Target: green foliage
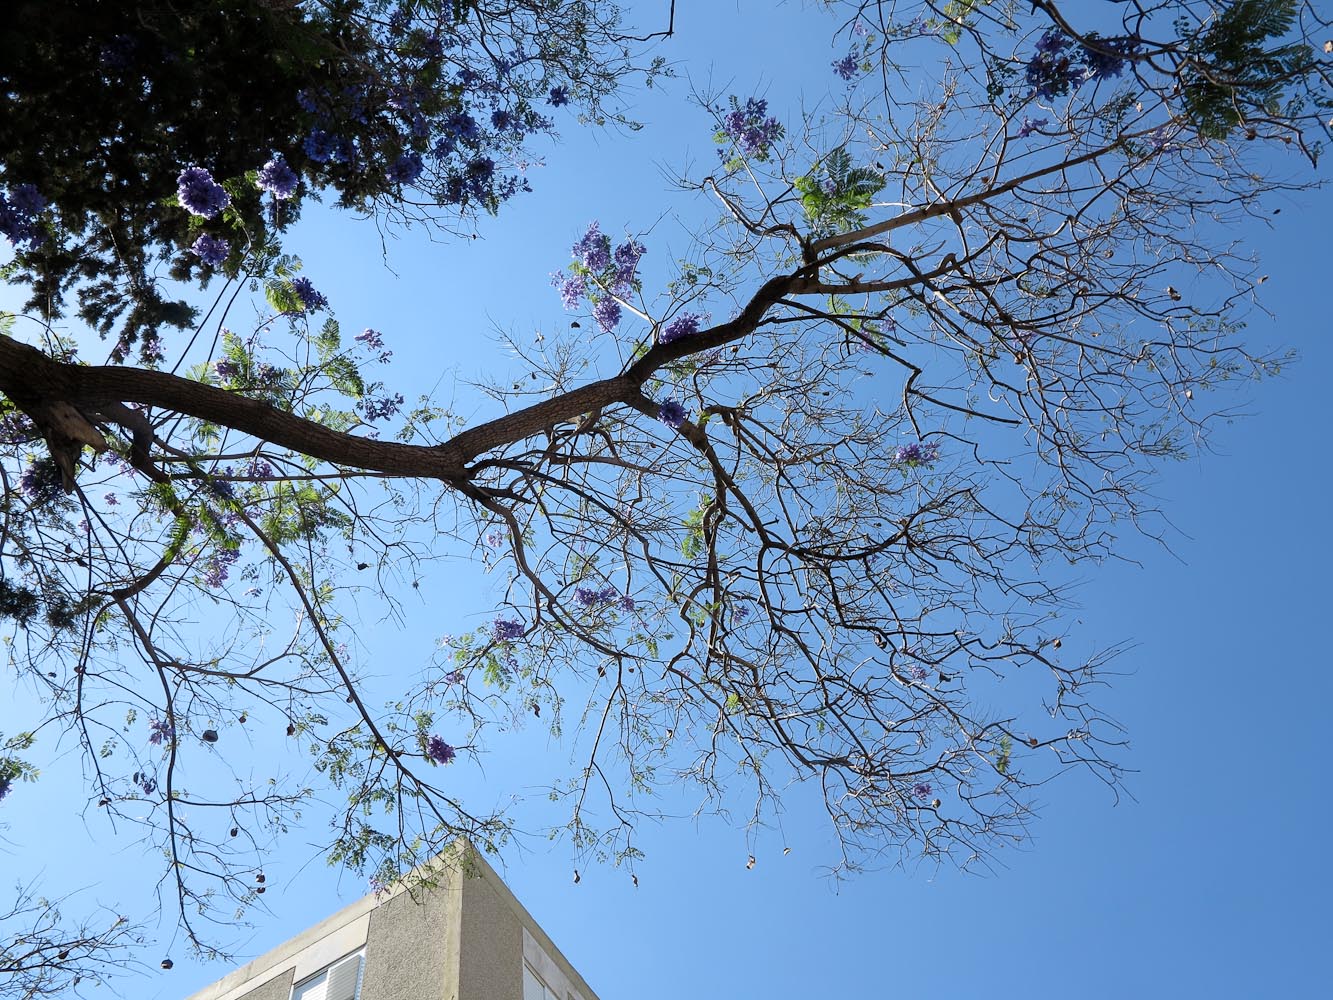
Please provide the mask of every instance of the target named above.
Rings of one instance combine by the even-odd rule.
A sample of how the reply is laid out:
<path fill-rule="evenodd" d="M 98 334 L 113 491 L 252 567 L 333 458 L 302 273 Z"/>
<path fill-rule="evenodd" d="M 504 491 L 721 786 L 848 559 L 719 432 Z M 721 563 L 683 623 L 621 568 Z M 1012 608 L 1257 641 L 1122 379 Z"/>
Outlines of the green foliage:
<path fill-rule="evenodd" d="M 1291 83 L 1311 61 L 1311 53 L 1305 45 L 1292 43 L 1267 48 L 1267 43 L 1288 34 L 1296 24 L 1297 0 L 1240 0 L 1222 10 L 1190 39 L 1190 62 L 1183 76 L 1183 96 L 1186 111 L 1204 138 L 1222 139 L 1250 118 L 1281 115 L 1283 97 Z"/>
<path fill-rule="evenodd" d="M 806 216 L 816 237 L 858 229 L 866 224 L 865 210 L 871 207 L 874 197 L 885 185 L 885 176 L 869 168 L 855 166 L 844 146 L 839 146 L 830 152 L 814 170 L 796 179 L 794 183 Z"/>
<path fill-rule="evenodd" d="M 684 558 L 691 561 L 695 559 L 705 551 L 705 521 L 707 514 L 713 503 L 712 495 L 704 495 L 698 507 L 688 513 L 684 521 L 686 531 L 681 544 L 681 551 Z"/>

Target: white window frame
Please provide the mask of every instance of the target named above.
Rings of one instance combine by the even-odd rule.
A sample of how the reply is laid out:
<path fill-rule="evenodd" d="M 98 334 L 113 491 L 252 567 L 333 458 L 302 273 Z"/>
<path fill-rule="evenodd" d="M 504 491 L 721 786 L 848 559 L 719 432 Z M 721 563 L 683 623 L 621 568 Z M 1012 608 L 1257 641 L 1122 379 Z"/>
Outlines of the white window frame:
<path fill-rule="evenodd" d="M 365 951 L 363 947 L 336 960 L 293 986 L 292 1000 L 330 1000 L 328 990 L 331 983 L 337 987 L 340 979 L 345 979 L 345 970 L 350 966 L 354 967 L 354 980 L 350 997 L 346 994 L 346 982 L 341 983 L 340 995 L 331 1000 L 359 1000 L 364 972 L 364 963 Z"/>

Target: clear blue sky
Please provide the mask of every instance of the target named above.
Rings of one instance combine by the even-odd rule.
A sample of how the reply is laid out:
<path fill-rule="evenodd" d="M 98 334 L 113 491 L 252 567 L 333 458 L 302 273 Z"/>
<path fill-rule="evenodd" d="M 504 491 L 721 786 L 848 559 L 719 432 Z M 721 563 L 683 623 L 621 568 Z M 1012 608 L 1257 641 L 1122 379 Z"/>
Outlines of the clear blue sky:
<path fill-rule="evenodd" d="M 1095 643 L 1129 642 L 1104 705 L 1129 731 L 1130 799 L 1119 800 L 1087 775 L 1071 774 L 1049 786 L 1029 844 L 1000 853 L 990 874 L 964 876 L 924 865 L 871 873 L 833 884 L 821 872 L 836 856 L 821 815 L 796 795 L 778 829 L 752 839 L 720 819 L 680 820 L 640 831 L 647 857 L 636 889 L 622 870 L 591 867 L 574 886 L 568 849 L 534 837 L 501 861 L 503 877 L 603 998 L 891 996 L 1318 996 L 1328 988 L 1332 885 L 1322 851 L 1333 815 L 1323 752 L 1333 691 L 1325 629 L 1332 558 L 1326 526 L 1330 421 L 1324 395 L 1333 357 L 1326 331 L 1328 194 L 1287 202 L 1272 231 L 1244 234 L 1272 276 L 1264 302 L 1276 317 L 1251 316 L 1254 344 L 1297 347 L 1302 359 L 1280 378 L 1245 388 L 1234 402 L 1249 415 L 1217 431 L 1211 454 L 1168 468 L 1156 490 L 1172 522 L 1171 553 L 1146 539 L 1125 538 L 1122 562 L 1085 570 L 1079 631 Z M 594 217 L 608 233 L 648 231 L 647 281 L 669 278 L 667 263 L 687 250 L 678 224 L 707 219 L 698 200 L 671 191 L 670 174 L 714 155 L 708 118 L 685 101 L 690 86 L 765 97 L 788 121 L 834 94 L 829 23 L 814 10 L 756 2 L 678 5 L 677 37 L 663 49 L 681 76 L 634 100 L 640 134 L 580 133 L 572 123 L 532 180 L 537 191 L 482 227 L 483 240 L 442 246 L 413 233 L 389 242 L 387 267 L 369 227 L 313 213 L 289 242 L 348 330 L 376 326 L 397 354 L 388 374 L 406 394 L 433 390 L 466 415 L 494 412 L 464 382 L 519 370 L 493 340 L 496 327 L 521 338 L 568 323 L 546 275 L 564 264 L 568 246 Z M 0 872 L 13 878 L 36 874 L 34 844 L 59 844 L 69 858 L 45 852 L 48 889 L 88 887 L 83 897 L 136 909 L 154 873 L 151 862 L 70 815 L 10 814 L 12 854 L 0 854 Z M 311 861 L 316 829 L 298 834 L 267 868 L 274 890 L 243 950 L 257 955 L 362 894 L 364 884 Z M 449 613 L 466 629 L 476 604 L 475 578 L 439 572 L 406 601 L 406 627 L 384 624 L 364 633 L 374 672 L 386 678 L 422 669 Z M 567 752 L 532 733 L 462 782 L 498 802 L 531 789 Z M 125 996 L 180 998 L 224 973 L 164 943 L 149 953 L 152 975 L 124 983 Z M 52 781 L 78 772 L 69 759 L 47 768 Z M 155 960 L 170 949 L 177 967 L 158 974 Z"/>

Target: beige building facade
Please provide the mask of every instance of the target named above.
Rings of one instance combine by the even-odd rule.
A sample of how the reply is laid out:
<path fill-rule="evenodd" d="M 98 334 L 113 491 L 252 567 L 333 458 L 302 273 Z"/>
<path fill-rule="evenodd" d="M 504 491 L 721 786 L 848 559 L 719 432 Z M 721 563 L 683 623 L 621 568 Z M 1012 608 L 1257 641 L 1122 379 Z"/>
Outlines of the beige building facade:
<path fill-rule="evenodd" d="M 431 887 L 408 892 L 401 888 L 366 897 L 188 998 L 192 1000 L 599 1000 L 595 994 L 475 849 L 463 848 L 460 859 L 442 866 Z"/>

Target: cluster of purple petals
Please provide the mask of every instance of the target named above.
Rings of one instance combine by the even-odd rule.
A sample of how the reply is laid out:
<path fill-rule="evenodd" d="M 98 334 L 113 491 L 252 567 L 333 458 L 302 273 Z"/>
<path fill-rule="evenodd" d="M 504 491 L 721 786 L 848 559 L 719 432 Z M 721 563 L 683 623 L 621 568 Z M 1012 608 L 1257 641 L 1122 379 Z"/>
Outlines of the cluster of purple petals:
<path fill-rule="evenodd" d="M 620 610 L 626 612 L 631 612 L 636 608 L 633 598 L 621 594 L 615 587 L 608 585 L 598 589 L 594 589 L 580 586 L 575 588 L 574 601 L 581 608 L 585 610 L 597 610 L 613 604 Z"/>
<path fill-rule="evenodd" d="M 427 750 L 428 757 L 438 765 L 445 765 L 451 763 L 456 757 L 456 750 L 437 735 L 433 735 L 428 739 Z"/>
<path fill-rule="evenodd" d="M 939 457 L 939 444 L 932 442 L 927 443 L 916 442 L 905 445 L 898 446 L 895 450 L 893 461 L 897 464 L 909 466 L 930 465 L 937 461 Z"/>
<path fill-rule="evenodd" d="M 571 247 L 571 255 L 577 260 L 590 272 L 597 274 L 604 272 L 610 265 L 612 257 L 611 242 L 608 236 L 601 232 L 597 221 L 592 221 L 585 234 Z"/>
<path fill-rule="evenodd" d="M 522 638 L 525 630 L 523 624 L 517 621 L 498 618 L 493 621 L 492 629 L 495 638 L 500 641 L 510 641 Z"/>
<path fill-rule="evenodd" d="M 382 335 L 377 331 L 367 327 L 363 332 L 355 336 L 354 340 L 362 344 L 369 350 L 378 351 L 382 350 L 384 346 Z"/>
<path fill-rule="evenodd" d="M 658 419 L 668 426 L 677 429 L 681 427 L 687 415 L 684 406 L 676 400 L 666 400 L 660 404 L 658 412 Z"/>
<path fill-rule="evenodd" d="M 465 674 L 460 670 L 455 669 L 448 672 L 443 676 L 447 685 L 455 685 L 462 684 L 465 679 Z"/>
<path fill-rule="evenodd" d="M 603 297 L 595 305 L 593 309 L 593 318 L 603 332 L 611 332 L 617 327 L 622 315 L 621 304 L 611 297 Z"/>
<path fill-rule="evenodd" d="M 35 426 L 27 415 L 17 411 L 11 411 L 0 418 L 0 444 L 12 445 L 26 443 L 40 436 Z"/>
<path fill-rule="evenodd" d="M 918 799 L 923 801 L 930 798 L 932 791 L 932 786 L 928 783 L 920 782 L 915 784 L 912 789 L 912 794 Z"/>
<path fill-rule="evenodd" d="M 381 398 L 367 397 L 360 401 L 359 405 L 366 421 L 372 423 L 379 420 L 391 418 L 398 413 L 404 402 L 403 394 L 396 394 L 391 397 L 386 396 Z"/>
<path fill-rule="evenodd" d="M 226 381 L 231 381 L 235 379 L 240 372 L 236 363 L 230 360 L 222 359 L 214 362 L 214 370 L 219 379 Z"/>
<path fill-rule="evenodd" d="M 267 479 L 273 477 L 273 468 L 270 463 L 263 459 L 255 458 L 250 461 L 244 468 L 244 474 L 247 478 L 258 479 Z"/>
<path fill-rule="evenodd" d="M 1102 37 L 1094 33 L 1087 37 L 1095 48 L 1079 44 L 1057 28 L 1051 28 L 1039 38 L 1025 70 L 1026 82 L 1038 99 L 1049 101 L 1066 94 L 1088 80 L 1099 80 L 1120 76 L 1128 59 L 1141 47 L 1140 40 L 1132 36 Z"/>
<path fill-rule="evenodd" d="M 30 461 L 19 478 L 19 490 L 35 505 L 43 505 L 63 495 L 63 481 L 58 466 L 49 458 Z"/>
<path fill-rule="evenodd" d="M 230 245 L 228 241 L 205 234 L 201 234 L 189 249 L 206 265 L 212 267 L 218 267 L 226 260 L 230 253 Z"/>
<path fill-rule="evenodd" d="M 150 731 L 148 742 L 153 745 L 169 744 L 175 740 L 176 736 L 174 727 L 168 720 L 154 717 L 149 723 Z"/>
<path fill-rule="evenodd" d="M 420 177 L 424 169 L 424 163 L 420 154 L 415 152 L 409 152 L 401 155 L 390 167 L 387 172 L 388 178 L 395 183 L 404 184 L 412 184 Z"/>
<path fill-rule="evenodd" d="M 1048 118 L 1040 118 L 1034 119 L 1025 117 L 1020 128 L 1017 132 L 1017 138 L 1028 138 L 1031 134 L 1049 123 Z"/>
<path fill-rule="evenodd" d="M 133 783 L 137 785 L 142 791 L 144 795 L 151 795 L 155 793 L 158 787 L 158 783 L 152 774 L 136 772 L 132 778 Z"/>
<path fill-rule="evenodd" d="M 767 101 L 762 99 L 750 98 L 742 105 L 737 104 L 723 119 L 723 131 L 745 157 L 763 158 L 773 143 L 782 135 L 782 125 L 774 118 L 767 116 Z"/>
<path fill-rule="evenodd" d="M 276 198 L 282 200 L 291 198 L 297 189 L 299 177 L 280 155 L 267 162 L 258 173 L 256 185 L 259 189 L 270 193 Z"/>
<path fill-rule="evenodd" d="M 920 682 L 925 680 L 928 675 L 926 668 L 918 664 L 912 666 L 908 672 L 912 680 Z"/>
<path fill-rule="evenodd" d="M 220 184 L 216 183 L 207 169 L 199 167 L 188 167 L 179 174 L 177 193 L 179 204 L 193 215 L 210 219 L 216 216 L 230 204 L 230 197 Z"/>
<path fill-rule="evenodd" d="M 568 89 L 564 86 L 557 86 L 550 89 L 548 96 L 548 103 L 553 107 L 561 107 L 567 105 L 569 101 L 569 94 Z"/>
<path fill-rule="evenodd" d="M 297 277 L 291 281 L 293 290 L 302 304 L 302 312 L 309 312 L 324 308 L 328 305 L 327 297 L 316 290 L 310 280 L 305 277 Z"/>
<path fill-rule="evenodd" d="M 558 272 L 552 276 L 553 284 L 558 288 L 562 303 L 565 309 L 570 310 L 577 308 L 587 293 L 587 287 L 586 278 L 580 274 L 571 275 L 567 277 L 562 272 Z"/>
<path fill-rule="evenodd" d="M 627 292 L 636 280 L 639 261 L 646 252 L 646 247 L 638 241 L 631 239 L 615 248 L 613 255 L 614 268 L 613 289 L 619 293 Z"/>
<path fill-rule="evenodd" d="M 859 67 L 859 61 L 854 50 L 832 64 L 833 70 L 842 80 L 851 81 L 856 77 Z"/>
<path fill-rule="evenodd" d="M 690 312 L 682 312 L 663 328 L 659 333 L 659 343 L 668 344 L 697 333 L 702 317 Z"/>
<path fill-rule="evenodd" d="M 17 246 L 25 246 L 30 249 L 39 245 L 44 237 L 37 218 L 47 205 L 47 201 L 32 184 L 19 184 L 10 189 L 7 195 L 0 193 L 0 234 Z"/>
<path fill-rule="evenodd" d="M 205 563 L 202 578 L 204 585 L 210 588 L 219 588 L 224 584 L 228 577 L 231 566 L 239 559 L 240 553 L 238 549 L 219 549 L 213 553 Z"/>

